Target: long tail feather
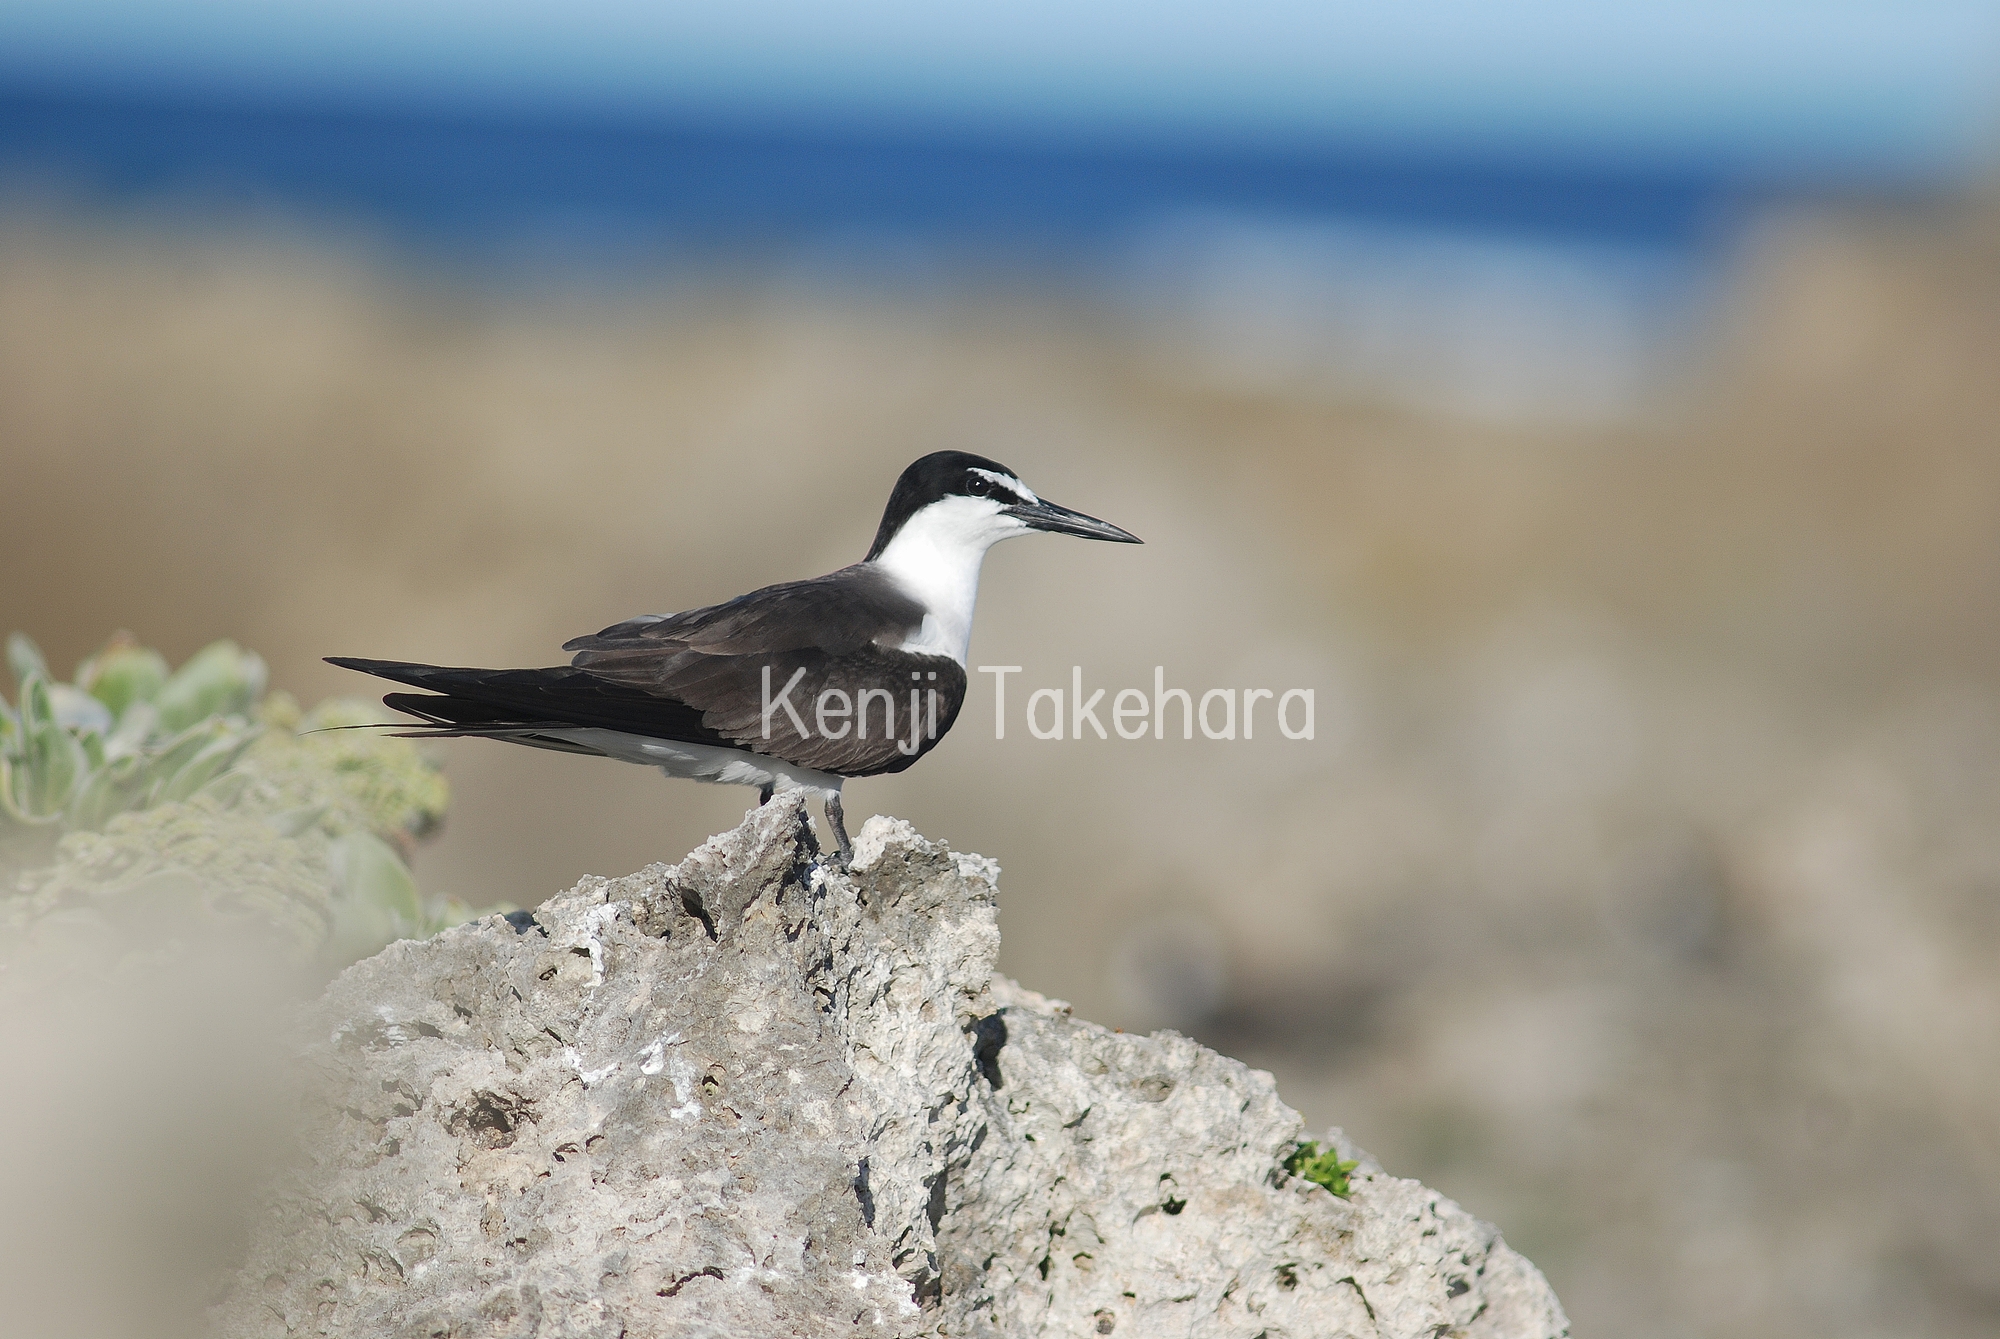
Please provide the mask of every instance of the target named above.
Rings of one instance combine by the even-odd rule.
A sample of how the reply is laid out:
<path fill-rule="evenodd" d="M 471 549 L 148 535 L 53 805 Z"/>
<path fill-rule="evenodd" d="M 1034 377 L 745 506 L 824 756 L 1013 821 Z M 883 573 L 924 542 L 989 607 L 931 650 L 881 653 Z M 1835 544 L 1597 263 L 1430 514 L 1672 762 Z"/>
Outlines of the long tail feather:
<path fill-rule="evenodd" d="M 536 669 L 492 670 L 330 656 L 328 662 L 428 691 L 387 693 L 384 704 L 437 728 L 409 733 L 414 738 L 487 737 L 579 752 L 598 751 L 546 736 L 579 728 L 607 729 L 677 741 L 730 746 L 734 744 L 704 724 L 701 713 L 687 704 L 569 666 Z"/>

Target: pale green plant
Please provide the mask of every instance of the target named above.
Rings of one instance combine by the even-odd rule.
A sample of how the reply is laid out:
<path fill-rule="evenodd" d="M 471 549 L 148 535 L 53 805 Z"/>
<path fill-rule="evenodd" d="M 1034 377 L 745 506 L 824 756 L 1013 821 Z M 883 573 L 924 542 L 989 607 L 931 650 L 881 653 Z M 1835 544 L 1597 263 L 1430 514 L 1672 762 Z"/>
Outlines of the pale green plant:
<path fill-rule="evenodd" d="M 286 693 L 266 694 L 268 672 L 262 659 L 228 641 L 215 642 L 173 671 L 161 654 L 121 634 L 79 667 L 71 683 L 57 681 L 34 642 L 16 632 L 6 646 L 18 690 L 12 703 L 0 697 L 0 917 L 21 929 L 95 923 L 170 933 L 172 927 L 232 926 L 270 932 L 290 951 L 337 965 L 367 955 L 397 938 L 425 936 L 475 914 L 457 899 L 421 896 L 407 860 L 415 840 L 440 822 L 449 796 L 443 777 L 410 742 L 360 728 L 377 719 L 364 704 L 335 700 L 304 714 Z"/>

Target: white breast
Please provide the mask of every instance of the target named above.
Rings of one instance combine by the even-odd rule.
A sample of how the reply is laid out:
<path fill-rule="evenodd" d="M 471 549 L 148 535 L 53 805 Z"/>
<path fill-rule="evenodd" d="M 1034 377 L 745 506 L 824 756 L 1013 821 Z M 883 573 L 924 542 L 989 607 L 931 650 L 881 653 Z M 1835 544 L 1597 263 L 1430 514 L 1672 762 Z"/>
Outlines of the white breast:
<path fill-rule="evenodd" d="M 1027 525 L 1003 512 L 1001 504 L 993 499 L 952 496 L 937 501 L 914 513 L 874 561 L 928 612 L 917 632 L 897 649 L 918 654 L 948 655 L 963 666 L 967 657 L 982 561 L 986 552 L 995 542 L 1027 532 Z"/>

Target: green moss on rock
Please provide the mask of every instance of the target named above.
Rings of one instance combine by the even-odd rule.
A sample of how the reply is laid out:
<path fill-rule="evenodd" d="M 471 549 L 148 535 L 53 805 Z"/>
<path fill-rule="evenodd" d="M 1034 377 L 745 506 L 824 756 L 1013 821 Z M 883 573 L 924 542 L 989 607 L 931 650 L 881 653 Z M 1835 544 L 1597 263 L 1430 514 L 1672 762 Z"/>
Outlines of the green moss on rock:
<path fill-rule="evenodd" d="M 1359 1165 L 1357 1160 L 1343 1160 L 1336 1149 L 1321 1150 L 1317 1141 L 1304 1141 L 1297 1145 L 1282 1165 L 1287 1173 L 1321 1186 L 1337 1196 L 1347 1198 L 1351 1191 L 1349 1176 Z"/>

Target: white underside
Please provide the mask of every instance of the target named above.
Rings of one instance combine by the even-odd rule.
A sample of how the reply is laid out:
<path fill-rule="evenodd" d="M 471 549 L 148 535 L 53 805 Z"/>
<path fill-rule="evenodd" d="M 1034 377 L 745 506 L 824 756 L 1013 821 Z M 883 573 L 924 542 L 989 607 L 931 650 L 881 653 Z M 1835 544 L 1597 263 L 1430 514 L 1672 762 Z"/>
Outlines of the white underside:
<path fill-rule="evenodd" d="M 779 759 L 743 750 L 659 739 L 600 728 L 575 728 L 562 730 L 542 730 L 535 733 L 569 740 L 620 760 L 659 768 L 666 776 L 719 784 L 771 787 L 777 790 L 802 789 L 824 796 L 839 794 L 845 777 L 789 764 Z"/>

